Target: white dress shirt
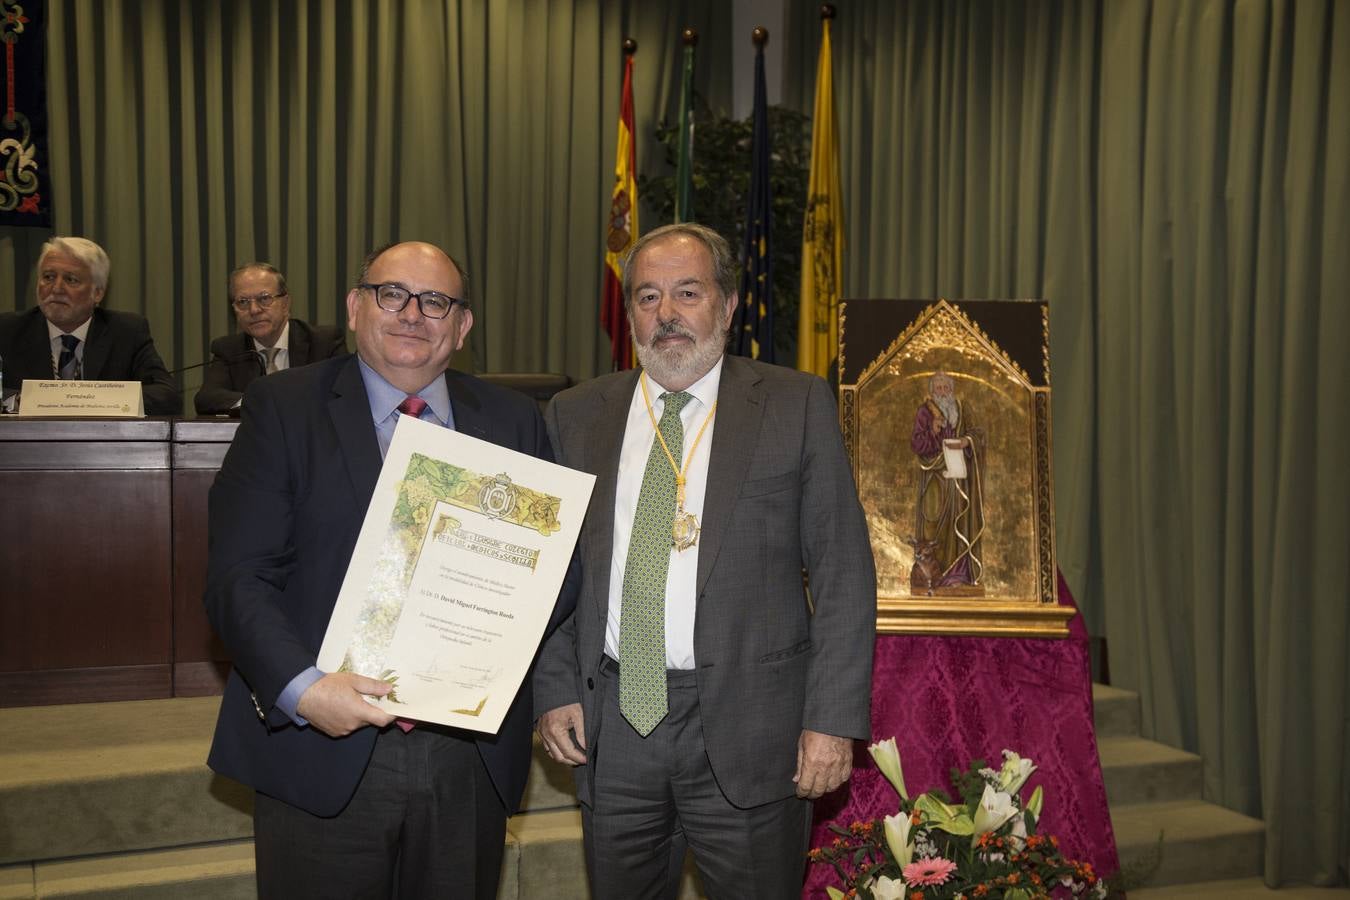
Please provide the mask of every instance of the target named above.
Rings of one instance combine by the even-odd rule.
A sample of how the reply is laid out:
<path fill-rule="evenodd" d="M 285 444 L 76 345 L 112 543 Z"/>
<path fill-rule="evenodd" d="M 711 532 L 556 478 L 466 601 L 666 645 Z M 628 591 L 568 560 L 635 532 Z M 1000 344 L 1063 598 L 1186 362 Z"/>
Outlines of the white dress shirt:
<path fill-rule="evenodd" d="M 275 370 L 279 371 L 289 368 L 289 320 L 287 320 L 274 346 L 279 349 L 274 362 Z M 260 353 L 266 348 L 256 339 L 251 339 L 254 350 Z"/>
<path fill-rule="evenodd" d="M 656 433 L 644 401 L 640 377 L 630 404 L 621 452 L 615 498 L 613 544 L 605 648 L 605 653 L 618 660 L 623 579 L 635 512 L 643 478 Z M 700 539 L 693 547 L 679 552 L 672 546 L 666 587 L 665 630 L 667 667 L 671 669 L 694 669 L 694 628 Z M 686 390 L 694 397 L 680 412 L 684 431 L 682 468 L 687 461 L 684 511 L 695 515 L 702 527 L 709 458 L 716 418 L 708 424 L 690 458 L 691 446 L 717 400 L 722 364 L 720 358 L 715 367 Z M 659 423 L 665 404 L 658 397 L 667 390 L 649 378 L 648 389 L 654 415 Z"/>
<path fill-rule="evenodd" d="M 62 330 L 48 321 L 47 326 L 51 348 L 53 377 L 57 376 L 60 356 L 64 349 L 61 337 L 67 333 Z M 78 362 L 78 370 L 83 376 L 83 358 L 89 329 L 92 320 L 92 316 L 75 329 L 68 333 L 74 335 L 79 341 L 75 351 L 75 355 Z"/>

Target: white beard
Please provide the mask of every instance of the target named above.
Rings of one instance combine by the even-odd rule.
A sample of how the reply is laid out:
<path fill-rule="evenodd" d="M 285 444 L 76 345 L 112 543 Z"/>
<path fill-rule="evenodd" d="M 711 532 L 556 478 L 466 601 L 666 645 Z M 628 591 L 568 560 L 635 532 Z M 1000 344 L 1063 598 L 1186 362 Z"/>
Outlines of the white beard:
<path fill-rule="evenodd" d="M 671 391 L 673 385 L 690 385 L 712 369 L 723 355 L 726 341 L 725 334 L 717 333 L 702 340 L 695 338 L 693 344 L 662 349 L 652 346 L 663 331 L 658 327 L 647 345 L 635 342 L 639 362 L 650 378 L 666 389 Z M 693 338 L 692 334 L 681 326 L 674 326 L 665 332 L 680 334 Z"/>
<path fill-rule="evenodd" d="M 951 396 L 945 396 L 941 397 L 933 397 L 932 399 L 944 416 L 946 426 L 956 430 L 959 423 L 960 415 L 960 410 L 955 398 Z"/>

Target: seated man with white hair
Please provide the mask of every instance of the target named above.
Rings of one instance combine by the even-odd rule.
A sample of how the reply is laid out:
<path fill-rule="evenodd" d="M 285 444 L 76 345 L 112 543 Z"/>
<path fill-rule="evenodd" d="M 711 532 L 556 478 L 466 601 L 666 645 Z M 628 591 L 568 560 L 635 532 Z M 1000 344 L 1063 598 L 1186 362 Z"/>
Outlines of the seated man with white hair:
<path fill-rule="evenodd" d="M 22 313 L 0 314 L 0 353 L 5 387 L 19 389 L 24 379 L 135 381 L 142 383 L 145 410 L 148 415 L 174 415 L 181 412 L 180 393 L 153 344 L 147 320 L 138 314 L 106 310 L 100 305 L 106 293 L 110 264 L 105 250 L 93 241 L 76 237 L 54 237 L 43 245 L 37 268 L 37 306 Z"/>

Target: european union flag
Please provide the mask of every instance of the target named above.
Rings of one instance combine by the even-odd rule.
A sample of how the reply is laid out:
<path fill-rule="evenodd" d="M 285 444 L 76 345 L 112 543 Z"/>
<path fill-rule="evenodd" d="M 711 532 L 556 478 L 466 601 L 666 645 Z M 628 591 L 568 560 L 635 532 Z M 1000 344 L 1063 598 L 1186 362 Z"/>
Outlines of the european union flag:
<path fill-rule="evenodd" d="M 733 323 L 732 349 L 736 354 L 774 363 L 773 320 L 773 290 L 771 240 L 772 197 L 770 183 L 770 148 L 763 44 L 767 39 L 767 34 L 756 28 L 756 46 L 752 163 L 750 194 L 747 210 L 739 299 Z"/>

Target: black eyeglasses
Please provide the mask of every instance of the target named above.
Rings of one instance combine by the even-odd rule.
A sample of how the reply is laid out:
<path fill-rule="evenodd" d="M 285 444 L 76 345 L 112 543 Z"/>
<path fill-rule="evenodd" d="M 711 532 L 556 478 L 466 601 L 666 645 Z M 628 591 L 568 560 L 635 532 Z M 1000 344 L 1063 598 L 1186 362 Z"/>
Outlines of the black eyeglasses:
<path fill-rule="evenodd" d="M 398 284 L 388 283 L 376 284 L 362 283 L 357 285 L 358 289 L 368 289 L 374 291 L 377 304 L 380 308 L 393 313 L 399 313 L 408 305 L 409 301 L 415 299 L 422 315 L 428 318 L 437 319 L 445 319 L 456 305 L 467 307 L 467 301 L 435 291 L 412 292 Z"/>
<path fill-rule="evenodd" d="M 231 305 L 237 310 L 242 311 L 246 310 L 254 303 L 264 309 L 269 308 L 275 300 L 289 295 L 285 293 L 275 295 L 268 293 L 264 293 L 259 295 L 250 297 L 244 296 L 237 297 L 231 300 Z"/>

